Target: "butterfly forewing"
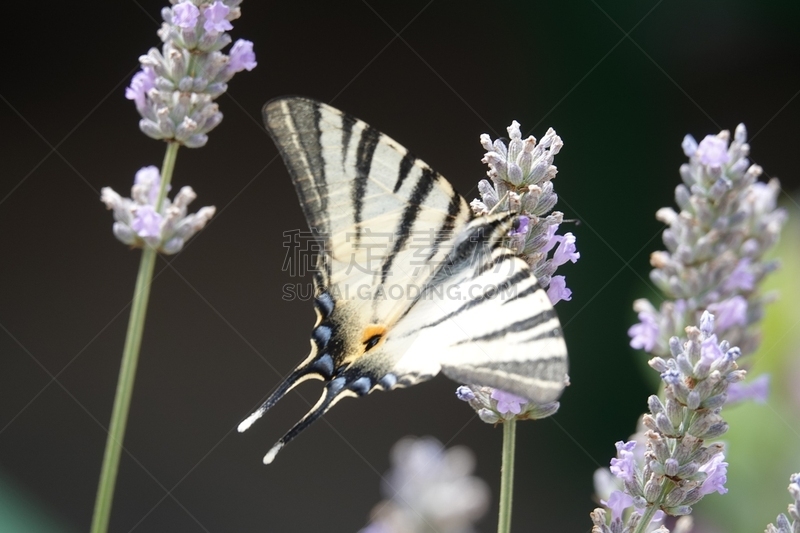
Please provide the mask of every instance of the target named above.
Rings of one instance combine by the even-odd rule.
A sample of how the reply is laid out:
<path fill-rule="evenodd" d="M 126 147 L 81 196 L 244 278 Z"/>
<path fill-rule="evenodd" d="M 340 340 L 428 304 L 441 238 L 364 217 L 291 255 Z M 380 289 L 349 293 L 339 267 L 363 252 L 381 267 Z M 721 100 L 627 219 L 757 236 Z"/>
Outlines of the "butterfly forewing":
<path fill-rule="evenodd" d="M 559 395 L 566 383 L 566 350 L 556 314 L 525 262 L 501 245 L 516 216 L 508 212 L 474 219 L 466 202 L 445 179 L 395 141 L 365 123 L 324 104 L 309 99 L 292 97 L 273 100 L 264 106 L 264 121 L 288 168 L 308 223 L 326 244 L 315 277 L 318 320 L 313 333 L 311 353 L 259 409 L 239 426 L 242 432 L 296 384 L 312 376 L 328 382 L 317 405 L 274 446 L 264 461 L 270 463 L 279 449 L 344 396 L 361 396 L 374 390 L 408 386 L 442 372 L 457 381 L 496 387 L 538 401 L 551 401 Z"/>

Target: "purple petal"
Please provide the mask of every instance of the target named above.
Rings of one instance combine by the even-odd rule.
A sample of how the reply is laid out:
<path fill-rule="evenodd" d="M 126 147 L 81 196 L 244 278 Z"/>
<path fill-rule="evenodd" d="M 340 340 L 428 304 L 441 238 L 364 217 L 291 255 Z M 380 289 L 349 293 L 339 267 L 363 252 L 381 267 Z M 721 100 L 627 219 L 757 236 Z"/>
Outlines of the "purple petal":
<path fill-rule="evenodd" d="M 231 24 L 225 17 L 230 13 L 230 8 L 218 0 L 209 7 L 204 10 L 203 14 L 206 20 L 204 24 L 204 29 L 209 33 L 218 33 L 233 29 Z"/>
<path fill-rule="evenodd" d="M 631 337 L 630 346 L 636 349 L 643 349 L 647 352 L 651 352 L 655 346 L 659 336 L 659 328 L 657 323 L 655 317 L 648 313 L 644 312 L 640 312 L 638 316 L 640 323 L 631 326 L 628 331 L 628 335 Z"/>
<path fill-rule="evenodd" d="M 547 295 L 552 305 L 554 305 L 562 300 L 569 301 L 571 300 L 572 291 L 566 287 L 564 276 L 552 276 L 549 286 L 547 290 Z"/>
<path fill-rule="evenodd" d="M 172 10 L 173 14 L 172 19 L 173 24 L 184 29 L 193 29 L 196 25 L 200 13 L 198 8 L 190 1 L 185 1 L 174 6 Z"/>
<path fill-rule="evenodd" d="M 624 510 L 633 506 L 633 498 L 629 495 L 619 490 L 615 490 L 610 494 L 608 501 L 600 500 L 600 503 L 610 509 L 612 513 L 612 520 L 620 518 L 621 520 Z"/>
<path fill-rule="evenodd" d="M 547 228 L 546 233 L 548 239 L 547 243 L 541 250 L 542 253 L 547 254 L 560 240 L 560 236 L 556 237 L 555 233 L 560 226 L 557 224 L 553 224 Z"/>
<path fill-rule="evenodd" d="M 126 89 L 125 98 L 134 101 L 138 111 L 142 114 L 145 108 L 147 92 L 154 88 L 156 76 L 154 71 L 150 66 L 145 66 L 142 70 L 136 73 L 132 78 L 130 86 Z"/>
<path fill-rule="evenodd" d="M 249 71 L 253 70 L 257 64 L 253 50 L 253 42 L 239 38 L 234 44 L 230 52 L 230 60 L 227 68 L 229 71 L 234 73 L 239 72 L 245 69 Z"/>
<path fill-rule="evenodd" d="M 569 261 L 575 263 L 580 258 L 580 254 L 576 250 L 575 241 L 576 243 L 576 238 L 573 234 L 568 232 L 562 236 L 553 237 L 559 240 L 559 245 L 554 254 L 552 261 L 555 266 L 559 266 L 564 264 Z"/>
<path fill-rule="evenodd" d="M 721 452 L 712 457 L 710 461 L 700 467 L 698 471 L 705 472 L 708 476 L 703 482 L 700 488 L 701 493 L 705 495 L 715 492 L 722 494 L 727 493 L 728 489 L 724 487 L 724 483 L 728 480 L 726 479 L 728 462 L 724 462 L 724 454 Z"/>
<path fill-rule="evenodd" d="M 635 459 L 634 450 L 636 446 L 636 441 L 630 441 L 625 443 L 618 441 L 615 445 L 617 449 L 617 453 L 618 457 L 611 459 L 610 466 L 611 473 L 624 481 L 633 481 L 635 476 Z"/>
<path fill-rule="evenodd" d="M 745 326 L 747 322 L 747 312 L 748 304 L 746 299 L 739 295 L 715 304 L 709 305 L 709 309 L 715 316 L 716 330 L 722 332 L 735 325 Z"/>
<path fill-rule="evenodd" d="M 151 165 L 152 166 L 143 167 L 135 174 L 134 185 L 142 185 L 148 188 L 148 200 L 151 205 L 155 205 L 159 191 L 160 185 L 160 172 L 158 168 Z"/>
<path fill-rule="evenodd" d="M 763 374 L 750 381 L 734 383 L 730 384 L 727 389 L 727 404 L 742 402 L 743 401 L 752 400 L 757 403 L 762 404 L 766 403 L 769 393 L 770 374 Z"/>
<path fill-rule="evenodd" d="M 728 142 L 713 135 L 708 135 L 699 143 L 696 154 L 702 164 L 714 167 L 718 167 L 728 162 L 730 157 L 727 151 L 728 147 Z"/>
<path fill-rule="evenodd" d="M 723 286 L 726 291 L 735 291 L 740 290 L 749 291 L 753 289 L 755 285 L 755 276 L 750 270 L 750 266 L 751 262 L 750 258 L 743 258 L 738 263 L 731 274 L 725 281 Z"/>
<path fill-rule="evenodd" d="M 723 358 L 725 354 L 721 350 L 716 335 L 712 335 L 701 342 L 701 359 L 706 363 L 710 365 Z"/>
<path fill-rule="evenodd" d="M 137 208 L 131 227 L 141 238 L 156 237 L 160 236 L 162 216 L 156 212 L 151 205 L 142 205 Z"/>
<path fill-rule="evenodd" d="M 503 414 L 511 413 L 515 415 L 521 413 L 521 405 L 528 403 L 529 400 L 498 389 L 494 389 L 491 394 L 491 398 L 497 401 L 497 411 Z"/>

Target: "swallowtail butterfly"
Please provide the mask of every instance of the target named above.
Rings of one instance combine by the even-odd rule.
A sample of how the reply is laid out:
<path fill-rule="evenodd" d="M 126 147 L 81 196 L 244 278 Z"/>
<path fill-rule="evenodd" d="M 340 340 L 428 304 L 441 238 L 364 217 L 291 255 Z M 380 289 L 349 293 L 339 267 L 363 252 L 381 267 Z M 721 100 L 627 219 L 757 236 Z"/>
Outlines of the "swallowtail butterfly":
<path fill-rule="evenodd" d="M 264 456 L 264 463 L 271 463 L 280 449 L 344 397 L 409 386 L 443 373 L 457 382 L 495 387 L 538 402 L 554 401 L 567 383 L 567 352 L 556 312 L 525 262 L 501 244 L 518 219 L 513 212 L 474 217 L 467 203 L 444 178 L 394 140 L 356 118 L 323 103 L 300 97 L 285 97 L 269 101 L 263 109 L 264 121 L 288 168 L 309 226 L 326 239 L 314 274 L 316 321 L 311 337 L 311 354 L 280 384 L 263 405 L 237 427 L 242 433 L 294 387 L 307 379 L 320 379 L 326 383 L 320 401 Z M 419 235 L 428 235 L 424 250 L 416 242 Z"/>

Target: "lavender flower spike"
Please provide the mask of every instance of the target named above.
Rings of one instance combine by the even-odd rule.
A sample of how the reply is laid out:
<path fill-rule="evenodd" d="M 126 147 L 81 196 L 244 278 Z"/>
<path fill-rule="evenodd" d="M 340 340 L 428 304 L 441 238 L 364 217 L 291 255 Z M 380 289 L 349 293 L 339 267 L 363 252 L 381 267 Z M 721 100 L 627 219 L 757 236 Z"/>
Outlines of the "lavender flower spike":
<path fill-rule="evenodd" d="M 140 129 L 151 138 L 172 141 L 194 148 L 204 146 L 208 139 L 207 134 L 221 122 L 222 114 L 214 100 L 227 90 L 227 82 L 238 72 L 245 69 L 252 70 L 256 65 L 251 41 L 239 40 L 233 45 L 229 56 L 220 51 L 232 42 L 227 32 L 233 28 L 231 22 L 241 15 L 239 5 L 242 0 L 217 0 L 210 4 L 200 0 L 172 0 L 173 6 L 162 9 L 163 24 L 158 34 L 163 42 L 161 50 L 153 48 L 139 59 L 143 69 L 133 77 L 131 84 L 126 90 L 126 98 L 133 100 L 141 117 Z"/>
<path fill-rule="evenodd" d="M 662 235 L 667 250 L 653 253 L 650 262 L 654 268 L 649 276 L 667 297 L 658 310 L 645 300 L 637 300 L 633 306 L 639 314 L 640 323 L 629 330 L 632 347 L 660 356 L 669 355 L 669 338 L 681 334 L 685 325 L 698 323 L 703 311 L 707 309 L 717 314 L 716 332 L 741 348 L 743 355 L 751 354 L 757 347 L 759 336 L 756 327 L 768 298 L 758 292 L 758 286 L 765 276 L 777 268 L 777 262 L 765 260 L 765 255 L 777 241 L 787 213 L 775 206 L 780 187 L 776 178 L 766 183 L 757 181 L 762 172 L 759 166 L 750 164 L 746 128 L 740 124 L 731 139 L 728 130 L 705 137 L 699 144 L 688 134 L 681 145 L 690 161 L 679 168 L 683 183 L 675 189 L 675 200 L 680 213 L 671 208 L 661 208 L 655 217 L 669 226 Z"/>
<path fill-rule="evenodd" d="M 155 210 L 161 178 L 157 167 L 151 166 L 140 169 L 137 173 L 132 191 L 131 198 L 124 198 L 109 187 L 104 187 L 101 191 L 101 200 L 114 215 L 113 233 L 118 240 L 135 248 L 142 248 L 149 246 L 164 254 L 175 254 L 182 249 L 186 241 L 203 228 L 216 211 L 214 207 L 203 207 L 197 213 L 187 214 L 188 205 L 197 197 L 191 187 L 186 186 L 181 189 L 172 201 L 165 197 L 160 210 Z"/>
<path fill-rule="evenodd" d="M 605 533 L 635 530 L 640 520 L 654 520 L 660 512 L 674 516 L 688 515 L 693 505 L 705 496 L 714 492 L 725 493 L 727 465 L 722 444 L 705 442 L 722 436 L 728 429 L 720 414 L 729 386 L 744 379 L 744 372 L 735 364 L 741 352 L 726 341 L 719 342 L 715 333 L 715 318 L 705 310 L 701 318 L 701 328 L 686 327 L 687 340 L 681 340 L 676 337 L 670 340 L 671 356 L 651 358 L 650 366 L 660 374 L 664 387 L 664 399 L 653 395 L 648 399 L 649 413 L 642 417 L 640 431 L 627 442 L 616 442 L 617 458 L 611 459 L 610 472 L 602 470 L 595 474 L 595 480 L 608 480 L 612 474 L 619 479 L 623 493 L 630 497 L 630 510 L 626 498 L 600 495 L 611 514 L 611 520 L 606 522 L 607 512 L 597 508 L 592 515 L 594 523 L 593 533 Z"/>
<path fill-rule="evenodd" d="M 508 130 L 510 138 L 508 145 L 499 139 L 493 141 L 488 134 L 481 135 L 480 140 L 486 152 L 482 160 L 489 168 L 487 174 L 491 181 L 483 180 L 477 185 L 482 199 L 474 199 L 471 206 L 476 215 L 485 215 L 491 212 L 510 211 L 520 215 L 517 228 L 511 232 L 505 245 L 514 251 L 527 262 L 542 287 L 548 289 L 557 268 L 567 262 L 576 262 L 580 256 L 575 246 L 576 238 L 572 233 L 556 236 L 556 232 L 563 219 L 563 213 L 553 210 L 558 198 L 553 189 L 553 180 L 557 173 L 557 168 L 553 163 L 555 155 L 560 152 L 563 142 L 553 129 L 549 129 L 539 142 L 532 135 L 523 141 L 519 123 L 514 120 Z M 570 299 L 571 292 L 566 286 L 562 275 L 557 288 L 549 294 L 552 302 Z M 550 254 L 556 245 L 555 253 Z"/>

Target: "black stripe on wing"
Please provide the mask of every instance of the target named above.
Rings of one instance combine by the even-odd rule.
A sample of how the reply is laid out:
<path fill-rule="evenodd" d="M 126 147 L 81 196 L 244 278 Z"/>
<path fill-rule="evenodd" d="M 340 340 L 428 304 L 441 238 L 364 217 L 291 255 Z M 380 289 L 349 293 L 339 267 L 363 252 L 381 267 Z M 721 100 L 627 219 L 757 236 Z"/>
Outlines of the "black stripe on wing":
<path fill-rule="evenodd" d="M 355 245 L 356 249 L 360 245 L 361 233 L 361 217 L 363 206 L 363 200 L 366 192 L 367 184 L 374 154 L 381 135 L 379 131 L 367 125 L 366 124 L 361 134 L 357 149 L 356 160 L 356 176 L 353 183 L 352 196 L 354 223 L 356 232 L 355 237 Z"/>
<path fill-rule="evenodd" d="M 463 208 L 462 204 L 463 200 L 459 193 L 453 190 L 448 207 L 448 211 L 440 228 L 437 232 L 436 238 L 427 259 L 429 261 L 437 254 L 441 243 L 451 236 L 455 225 L 456 218 L 461 212 Z"/>
<path fill-rule="evenodd" d="M 437 270 L 429 285 L 435 286 L 471 265 L 482 263 L 488 254 L 501 245 L 500 235 L 497 234 L 499 228 L 504 230 L 500 234 L 506 233 L 504 229 L 508 224 L 508 220 L 514 216 L 510 214 L 507 216 L 475 222 L 464 237 L 456 246 Z"/>
<path fill-rule="evenodd" d="M 539 284 L 537 280 L 534 284 L 528 287 L 522 291 L 516 294 L 504 302 L 502 303 L 505 305 L 520 298 L 523 298 L 529 296 L 542 289 L 541 285 Z"/>
<path fill-rule="evenodd" d="M 539 313 L 531 317 L 518 321 L 512 323 L 502 328 L 485 334 L 460 341 L 454 345 L 458 345 L 470 342 L 491 340 L 503 337 L 509 333 L 526 331 L 557 317 L 555 310 L 551 308 Z"/>
<path fill-rule="evenodd" d="M 398 177 L 394 187 L 393 192 L 396 193 L 399 191 L 413 166 L 413 165 L 417 158 L 410 153 L 411 152 L 406 152 L 401 161 L 399 168 Z"/>
<path fill-rule="evenodd" d="M 387 256 L 383 263 L 381 277 L 381 284 L 384 284 L 390 272 L 391 267 L 397 255 L 404 247 L 410 236 L 411 230 L 419 214 L 423 203 L 433 188 L 435 181 L 441 177 L 428 167 L 422 169 L 420 177 L 417 182 L 404 210 L 396 231 L 397 238 L 394 243 L 392 250 Z"/>
<path fill-rule="evenodd" d="M 496 297 L 511 290 L 515 286 L 526 279 L 530 279 L 531 275 L 528 271 L 522 270 L 503 282 L 494 286 L 489 286 L 488 289 L 476 298 L 468 301 L 459 308 L 436 320 L 423 326 L 419 329 L 425 329 L 436 326 L 448 320 L 456 317 L 460 314 L 477 306 L 487 301 L 491 301 Z"/>
<path fill-rule="evenodd" d="M 341 154 L 342 164 L 344 167 L 349 149 L 350 141 L 352 137 L 352 131 L 356 121 L 355 117 L 344 113 L 341 115 L 342 125 L 342 141 Z"/>
<path fill-rule="evenodd" d="M 543 381 L 558 382 L 562 382 L 567 371 L 567 365 L 566 358 L 562 355 L 526 360 L 522 361 L 508 361 L 486 362 L 481 364 L 481 369 L 497 370 L 510 374 L 514 374 L 522 376 L 531 376 Z"/>

